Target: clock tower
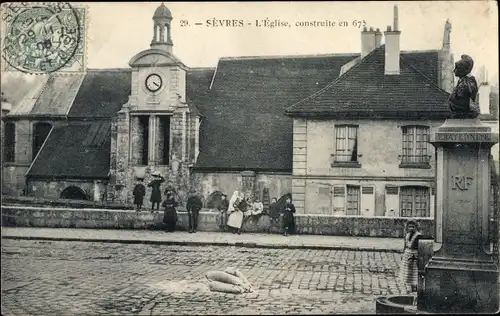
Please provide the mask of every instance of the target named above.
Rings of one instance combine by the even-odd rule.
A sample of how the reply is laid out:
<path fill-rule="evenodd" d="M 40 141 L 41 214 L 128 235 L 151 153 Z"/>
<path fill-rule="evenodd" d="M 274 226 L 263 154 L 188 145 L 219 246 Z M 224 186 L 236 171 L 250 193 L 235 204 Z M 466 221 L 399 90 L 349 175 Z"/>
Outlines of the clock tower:
<path fill-rule="evenodd" d="M 181 199 L 189 190 L 189 167 L 195 162 L 197 150 L 190 145 L 197 142 L 191 139 L 197 137 L 194 133 L 200 118 L 186 100 L 186 76 L 188 68 L 173 54 L 173 42 L 171 36 L 171 23 L 173 19 L 170 10 L 162 3 L 156 10 L 153 16 L 153 37 L 150 48 L 135 55 L 129 62 L 131 69 L 131 94 L 129 100 L 118 113 L 112 132 L 111 165 L 111 180 L 114 184 L 112 199 L 122 202 L 130 202 L 136 178 L 143 178 L 146 185 L 148 183 L 153 172 L 159 172 L 166 180 L 163 189 L 168 185 L 174 186 Z M 144 201 L 149 204 L 149 195 Z"/>

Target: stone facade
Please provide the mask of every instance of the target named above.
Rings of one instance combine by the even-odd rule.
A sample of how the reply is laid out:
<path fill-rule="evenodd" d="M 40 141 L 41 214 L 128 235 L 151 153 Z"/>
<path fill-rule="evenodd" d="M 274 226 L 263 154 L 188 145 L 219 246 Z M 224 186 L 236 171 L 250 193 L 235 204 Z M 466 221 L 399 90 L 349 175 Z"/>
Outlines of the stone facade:
<path fill-rule="evenodd" d="M 57 199 L 61 197 L 61 193 L 66 189 L 70 187 L 76 187 L 84 192 L 88 199 L 99 202 L 105 200 L 107 196 L 108 181 L 96 180 L 87 180 L 75 179 L 73 180 L 31 180 L 27 187 L 29 196 L 50 199 Z"/>
<path fill-rule="evenodd" d="M 199 120 L 199 116 L 191 111 L 186 101 L 186 67 L 172 55 L 157 49 L 153 48 L 140 53 L 133 57 L 130 63 L 132 70 L 132 80 L 131 95 L 128 103 L 123 106 L 112 126 L 111 170 L 110 174 L 111 178 L 108 199 L 117 202 L 131 203 L 133 198 L 132 193 L 137 178 L 143 178 L 146 186 L 152 179 L 152 172 L 159 172 L 165 178 L 166 182 L 162 187 L 169 185 L 174 187 L 181 202 L 185 201 L 190 185 L 190 167 L 194 164 L 197 154 L 197 145 L 196 125 Z M 147 87 L 147 80 L 152 75 L 157 75 L 161 77 L 161 86 L 157 92 L 150 92 Z M 145 207 L 150 206 L 148 190 L 145 200 Z M 147 149 L 147 159 L 143 159 L 143 153 Z M 147 129 L 143 126 L 147 124 Z M 147 146 L 145 141 L 147 136 Z M 168 157 L 168 161 L 163 158 Z"/>
<path fill-rule="evenodd" d="M 33 161 L 33 148 L 34 128 L 35 124 L 42 122 L 44 123 L 55 124 L 55 122 L 44 119 L 39 119 L 35 116 L 30 118 L 16 118 L 8 120 L 8 123 L 15 125 L 15 135 L 14 139 L 15 145 L 14 162 L 3 162 L 2 169 L 2 194 L 5 195 L 18 196 L 22 195 L 26 188 L 26 174 L 30 167 Z M 2 120 L 2 126 L 6 123 L 4 117 Z M 4 130 L 2 127 L 2 139 L 4 138 Z"/>
<path fill-rule="evenodd" d="M 360 201 L 360 216 L 399 216 L 399 199 L 392 201 L 386 190 L 388 186 L 400 187 L 405 186 L 419 186 L 429 188 L 429 216 L 433 216 L 434 207 L 433 188 L 435 168 L 434 148 L 429 143 L 427 148 L 428 164 L 418 165 L 403 165 L 401 157 L 402 153 L 402 128 L 406 126 L 420 126 L 429 130 L 440 125 L 443 121 L 420 121 L 372 120 L 340 121 L 304 119 L 294 119 L 293 194 L 297 213 L 335 215 L 345 215 L 345 200 L 338 203 L 334 193 L 336 187 L 353 186 L 362 187 Z M 357 126 L 357 164 L 352 164 L 335 163 L 336 126 Z"/>
<path fill-rule="evenodd" d="M 207 198 L 213 193 L 218 191 L 226 194 L 230 198 L 232 194 L 235 190 L 240 190 L 244 192 L 248 195 L 252 194 L 262 200 L 264 188 L 268 189 L 270 199 L 274 197 L 278 199 L 283 196 L 290 193 L 292 188 L 291 178 L 291 174 L 285 173 L 266 173 L 242 172 L 197 172 L 193 173 L 192 177 L 194 186 L 201 195 Z"/>

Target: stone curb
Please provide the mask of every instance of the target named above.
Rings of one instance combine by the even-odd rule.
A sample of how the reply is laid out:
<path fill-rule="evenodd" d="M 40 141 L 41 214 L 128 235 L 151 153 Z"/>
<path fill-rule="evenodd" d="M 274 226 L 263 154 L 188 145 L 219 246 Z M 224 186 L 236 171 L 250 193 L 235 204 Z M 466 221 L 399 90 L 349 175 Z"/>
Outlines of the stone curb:
<path fill-rule="evenodd" d="M 53 241 L 86 242 L 114 243 L 133 244 L 173 245 L 180 246 L 180 245 L 193 246 L 232 246 L 246 248 L 288 249 L 300 249 L 323 250 L 336 250 L 359 251 L 382 252 L 402 253 L 402 250 L 367 247 L 338 246 L 318 245 L 297 245 L 275 244 L 256 243 L 246 242 L 215 242 L 179 241 L 136 239 L 110 239 L 88 238 L 51 237 L 29 236 L 10 236 L 6 235 L 1 237 L 2 239 L 23 240 L 44 240 Z"/>

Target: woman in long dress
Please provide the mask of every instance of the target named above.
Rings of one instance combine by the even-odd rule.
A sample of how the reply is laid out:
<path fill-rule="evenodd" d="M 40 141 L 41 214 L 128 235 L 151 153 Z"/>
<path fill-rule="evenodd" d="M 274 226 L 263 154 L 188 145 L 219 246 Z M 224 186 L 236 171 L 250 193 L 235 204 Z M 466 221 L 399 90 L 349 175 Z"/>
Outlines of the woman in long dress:
<path fill-rule="evenodd" d="M 177 219 L 177 215 L 176 208 L 178 205 L 177 201 L 176 201 L 172 191 L 167 191 L 166 196 L 166 200 L 161 204 L 164 208 L 164 212 L 163 223 L 165 224 L 166 232 L 172 232 L 175 230 Z"/>
<path fill-rule="evenodd" d="M 239 192 L 236 190 L 233 194 L 232 198 L 230 199 L 228 211 L 229 216 L 228 217 L 227 226 L 231 228 L 233 232 L 234 233 L 238 232 L 238 234 L 241 234 L 241 228 L 243 220 L 243 212 L 239 209 L 239 205 L 241 201 L 243 201 Z"/>
<path fill-rule="evenodd" d="M 418 239 L 422 236 L 418 229 L 417 223 L 413 221 L 409 221 L 406 226 L 406 232 L 404 244 L 404 251 L 402 255 L 402 259 L 400 267 L 399 276 L 400 280 L 405 284 L 410 286 L 413 292 L 417 291 L 418 273 L 417 259 L 418 251 Z"/>
<path fill-rule="evenodd" d="M 288 236 L 290 234 L 294 233 L 295 229 L 295 224 L 294 213 L 297 211 L 291 201 L 291 197 L 287 197 L 286 199 L 286 203 L 283 210 L 282 227 L 284 236 Z"/>

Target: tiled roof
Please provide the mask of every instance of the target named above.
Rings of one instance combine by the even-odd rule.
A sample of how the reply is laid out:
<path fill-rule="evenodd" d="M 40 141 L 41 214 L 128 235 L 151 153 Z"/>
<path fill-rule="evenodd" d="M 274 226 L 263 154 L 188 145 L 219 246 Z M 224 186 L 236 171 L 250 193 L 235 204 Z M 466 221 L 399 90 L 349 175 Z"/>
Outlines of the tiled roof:
<path fill-rule="evenodd" d="M 412 55 L 408 56 L 403 55 L 400 60 L 400 75 L 384 75 L 385 44 L 372 52 L 359 63 L 319 92 L 293 105 L 285 111 L 290 115 L 329 117 L 339 118 L 344 117 L 360 118 L 364 117 L 375 118 L 446 118 L 449 112 L 447 102 L 449 94 L 437 86 L 435 82 L 411 65 L 408 60 L 418 63 L 424 63 L 420 56 Z M 435 67 L 432 62 L 427 62 L 428 66 L 422 69 Z"/>
<path fill-rule="evenodd" d="M 407 64 L 409 64 L 415 68 L 420 72 L 430 79 L 433 83 L 438 84 L 439 82 L 438 75 L 439 77 L 439 61 L 438 50 L 428 50 L 426 51 L 402 51 L 401 55 Z"/>
<path fill-rule="evenodd" d="M 71 178 L 97 178 L 102 179 L 108 177 L 110 160 L 110 128 L 111 126 L 109 121 L 88 122 L 70 122 L 69 123 L 54 127 L 48 139 L 37 157 L 28 173 L 29 177 L 46 177 L 50 178 L 54 177 Z"/>
<path fill-rule="evenodd" d="M 220 60 L 216 69 L 211 89 L 203 102 L 196 103 L 205 117 L 200 127 L 200 151 L 196 165 L 198 169 L 241 169 L 288 171 L 292 170 L 292 119 L 283 115 L 286 108 L 317 91 L 337 77 L 342 66 L 357 56 L 357 54 L 343 55 L 314 56 L 300 57 L 234 58 Z"/>
<path fill-rule="evenodd" d="M 68 114 L 68 118 L 110 118 L 114 116 L 128 100 L 131 90 L 131 69 L 127 68 L 119 69 L 88 70 L 85 76 L 71 108 Z"/>

